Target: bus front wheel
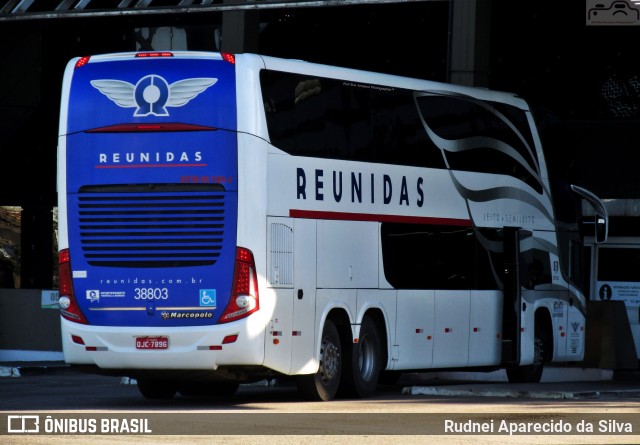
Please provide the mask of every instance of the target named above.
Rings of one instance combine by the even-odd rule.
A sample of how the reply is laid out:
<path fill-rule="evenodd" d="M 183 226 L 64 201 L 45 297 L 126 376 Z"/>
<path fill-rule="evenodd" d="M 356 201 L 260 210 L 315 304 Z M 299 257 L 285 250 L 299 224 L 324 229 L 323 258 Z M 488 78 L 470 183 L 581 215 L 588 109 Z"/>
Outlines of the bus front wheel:
<path fill-rule="evenodd" d="M 335 396 L 339 387 L 342 370 L 342 348 L 338 331 L 335 325 L 331 320 L 327 320 L 324 326 L 322 335 L 320 355 L 320 364 L 317 373 L 309 375 L 302 375 L 297 377 L 297 383 L 299 391 L 309 400 L 321 400 L 325 401 L 332 400 Z"/>
<path fill-rule="evenodd" d="M 536 336 L 534 344 L 534 362 L 531 364 L 509 369 L 506 370 L 509 383 L 535 383 L 540 382 L 542 376 L 544 365 L 544 358 L 543 341 Z"/>

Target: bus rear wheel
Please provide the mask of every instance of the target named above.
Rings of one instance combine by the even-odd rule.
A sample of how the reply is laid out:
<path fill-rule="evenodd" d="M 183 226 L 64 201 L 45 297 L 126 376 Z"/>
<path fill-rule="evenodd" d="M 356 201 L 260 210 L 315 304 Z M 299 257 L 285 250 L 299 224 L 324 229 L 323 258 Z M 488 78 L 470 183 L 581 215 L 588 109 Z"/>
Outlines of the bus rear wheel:
<path fill-rule="evenodd" d="M 335 325 L 331 320 L 327 320 L 324 326 L 322 335 L 320 355 L 320 365 L 317 373 L 309 375 L 297 376 L 297 385 L 299 390 L 308 400 L 325 401 L 332 400 L 336 395 L 340 382 L 342 371 L 342 347 L 338 331 Z"/>
<path fill-rule="evenodd" d="M 380 339 L 374 319 L 369 316 L 365 316 L 362 321 L 358 342 L 354 344 L 345 358 L 345 363 L 349 365 L 345 370 L 342 386 L 340 390 L 341 394 L 363 398 L 371 396 L 375 393 L 378 383 L 381 367 L 381 352 Z"/>

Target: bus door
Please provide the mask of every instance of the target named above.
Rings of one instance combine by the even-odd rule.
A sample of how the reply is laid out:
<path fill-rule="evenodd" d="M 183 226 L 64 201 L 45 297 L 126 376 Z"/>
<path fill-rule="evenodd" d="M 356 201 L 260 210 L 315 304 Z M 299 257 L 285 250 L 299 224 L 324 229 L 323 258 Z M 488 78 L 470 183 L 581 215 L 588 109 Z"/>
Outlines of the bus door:
<path fill-rule="evenodd" d="M 503 296 L 502 362 L 502 366 L 512 366 L 519 365 L 520 361 L 520 339 L 522 323 L 521 314 L 522 299 L 520 277 L 520 240 L 531 236 L 531 232 L 515 227 L 504 227 L 504 271 L 503 277 L 504 283 Z"/>
<path fill-rule="evenodd" d="M 311 219 L 294 219 L 294 238 L 293 242 L 295 263 L 293 265 L 294 272 L 293 282 L 294 286 L 292 332 L 292 373 L 298 373 L 302 374 L 316 371 L 316 363 L 313 359 L 316 341 L 316 272 L 316 221 Z"/>
<path fill-rule="evenodd" d="M 267 278 L 274 305 L 266 333 L 268 340 L 265 345 L 265 365 L 286 374 L 309 374 L 317 371 L 317 361 L 313 361 L 315 345 L 316 322 L 315 318 L 316 312 L 316 221 L 312 219 L 297 219 L 278 217 L 268 217 L 267 266 Z"/>

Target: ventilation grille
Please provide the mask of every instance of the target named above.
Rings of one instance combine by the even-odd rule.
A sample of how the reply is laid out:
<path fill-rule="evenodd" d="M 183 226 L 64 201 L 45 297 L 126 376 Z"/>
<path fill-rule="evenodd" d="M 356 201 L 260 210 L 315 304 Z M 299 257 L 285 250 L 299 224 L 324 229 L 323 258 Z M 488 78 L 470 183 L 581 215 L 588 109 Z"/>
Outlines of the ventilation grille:
<path fill-rule="evenodd" d="M 269 282 L 274 287 L 288 287 L 293 286 L 293 230 L 290 226 L 280 223 L 272 223 L 270 227 L 270 267 Z"/>
<path fill-rule="evenodd" d="M 215 264 L 220 254 L 224 233 L 225 192 L 222 186 L 217 184 L 169 184 L 165 185 L 139 185 L 84 187 L 80 190 L 78 201 L 78 213 L 81 245 L 87 263 L 95 266 L 136 268 L 197 266 Z"/>

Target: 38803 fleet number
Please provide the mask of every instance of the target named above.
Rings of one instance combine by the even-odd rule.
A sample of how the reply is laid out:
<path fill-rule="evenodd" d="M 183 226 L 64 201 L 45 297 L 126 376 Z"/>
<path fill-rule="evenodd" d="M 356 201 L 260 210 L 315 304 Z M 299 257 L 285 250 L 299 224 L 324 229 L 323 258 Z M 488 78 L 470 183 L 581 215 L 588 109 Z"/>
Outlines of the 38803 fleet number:
<path fill-rule="evenodd" d="M 139 300 L 167 300 L 169 292 L 167 288 L 134 288 L 134 299 Z"/>

